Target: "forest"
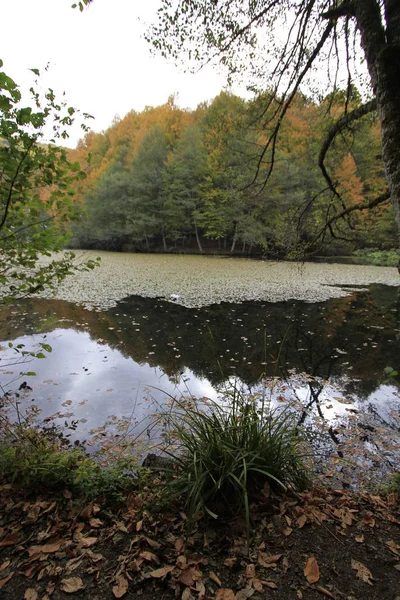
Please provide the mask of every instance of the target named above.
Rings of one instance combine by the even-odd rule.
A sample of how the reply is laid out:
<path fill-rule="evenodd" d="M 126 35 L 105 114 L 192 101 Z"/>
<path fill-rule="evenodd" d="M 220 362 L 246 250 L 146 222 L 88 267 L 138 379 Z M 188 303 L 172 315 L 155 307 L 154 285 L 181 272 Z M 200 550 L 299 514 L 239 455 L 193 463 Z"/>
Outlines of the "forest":
<path fill-rule="evenodd" d="M 250 102 L 223 90 L 213 101 L 201 103 L 194 111 L 180 109 L 174 96 L 159 107 L 147 107 L 141 112 L 130 111 L 123 119 L 116 117 L 110 128 L 101 133 L 88 132 L 71 153 L 71 160 L 79 162 L 87 177 L 76 185 L 75 207 L 82 213 L 71 226 L 71 247 L 127 251 L 160 252 L 210 252 L 283 257 L 293 259 L 316 253 L 328 255 L 347 254 L 361 248 L 388 249 L 397 246 L 396 229 L 390 201 L 371 210 L 348 212 L 343 218 L 328 220 L 332 197 L 318 165 L 318 154 L 331 125 L 347 111 L 362 104 L 361 95 L 353 88 L 349 104 L 346 92 L 337 91 L 316 102 L 298 93 L 281 126 L 271 177 L 267 177 L 269 163 L 262 161 L 262 150 L 268 135 L 269 115 L 264 112 L 268 91 Z M 381 193 L 386 187 L 382 163 L 380 129 L 377 113 L 370 113 L 336 137 L 325 159 L 325 163 L 346 207 L 369 201 Z M 274 110 L 274 102 L 268 102 L 270 112 Z"/>

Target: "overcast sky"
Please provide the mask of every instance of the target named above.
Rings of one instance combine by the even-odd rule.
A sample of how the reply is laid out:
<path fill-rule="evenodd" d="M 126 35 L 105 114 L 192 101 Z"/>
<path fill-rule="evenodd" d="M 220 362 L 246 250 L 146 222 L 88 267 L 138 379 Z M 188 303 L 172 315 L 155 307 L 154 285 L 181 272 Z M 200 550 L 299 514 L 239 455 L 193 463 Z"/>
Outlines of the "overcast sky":
<path fill-rule="evenodd" d="M 184 74 L 182 67 L 178 68 L 159 57 L 151 56 L 148 43 L 142 38 L 146 22 L 153 20 L 160 0 L 96 0 L 82 14 L 78 9 L 72 10 L 73 0 L 1 0 L 1 12 L 2 28 L 0 42 L 0 57 L 4 63 L 3 70 L 24 89 L 29 89 L 34 77 L 28 68 L 37 68 L 42 71 L 49 61 L 50 69 L 44 79 L 45 87 L 51 87 L 60 94 L 65 91 L 69 104 L 93 115 L 96 120 L 90 124 L 96 132 L 107 128 L 116 114 L 122 117 L 131 109 L 141 111 L 146 106 L 156 106 L 165 102 L 170 94 L 179 93 L 178 104 L 184 108 L 194 108 L 202 101 L 211 99 L 217 95 L 225 85 L 224 77 L 209 68 L 195 75 Z M 81 135 L 80 130 L 76 128 L 68 145 L 74 146 Z"/>

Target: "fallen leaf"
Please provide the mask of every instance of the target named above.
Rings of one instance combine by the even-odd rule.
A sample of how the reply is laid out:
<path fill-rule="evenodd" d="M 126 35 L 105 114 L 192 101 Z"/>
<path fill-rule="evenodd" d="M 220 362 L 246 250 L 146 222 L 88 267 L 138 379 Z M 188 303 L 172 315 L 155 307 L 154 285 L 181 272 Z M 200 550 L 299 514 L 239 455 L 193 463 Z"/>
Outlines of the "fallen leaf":
<path fill-rule="evenodd" d="M 182 594 L 181 599 L 182 600 L 194 600 L 194 597 L 191 592 L 190 588 L 185 588 L 185 589 Z"/>
<path fill-rule="evenodd" d="M 79 577 L 72 577 L 70 578 L 63 579 L 62 578 L 60 588 L 61 586 L 61 590 L 67 593 L 74 593 L 81 590 L 85 588 L 85 587 L 81 578 Z"/>
<path fill-rule="evenodd" d="M 263 590 L 263 585 L 261 580 L 257 578 L 253 578 L 251 582 L 253 587 L 257 592 L 261 593 Z"/>
<path fill-rule="evenodd" d="M 11 572 L 8 576 L 0 580 L 0 589 L 2 589 L 5 584 L 11 579 L 14 574 L 14 572 Z"/>
<path fill-rule="evenodd" d="M 251 579 L 256 577 L 255 565 L 253 564 L 248 564 L 246 568 L 246 578 L 250 578 Z"/>
<path fill-rule="evenodd" d="M 179 582 L 188 587 L 192 587 L 193 586 L 195 581 L 192 573 L 192 569 L 190 568 L 185 568 L 181 573 L 178 579 Z"/>
<path fill-rule="evenodd" d="M 304 575 L 310 584 L 315 583 L 319 580 L 320 576 L 319 567 L 315 557 L 314 558 L 313 556 L 308 559 L 304 569 Z"/>
<path fill-rule="evenodd" d="M 393 540 L 390 540 L 385 542 L 386 547 L 394 554 L 397 556 L 399 555 L 399 550 L 400 546 L 396 544 Z"/>
<path fill-rule="evenodd" d="M 302 528 L 306 523 L 307 521 L 307 517 L 304 513 L 303 515 L 300 515 L 296 520 L 296 521 L 298 528 Z"/>
<path fill-rule="evenodd" d="M 282 533 L 287 537 L 292 534 L 293 530 L 291 527 L 285 527 L 287 528 L 282 528 Z"/>
<path fill-rule="evenodd" d="M 94 537 L 87 537 L 81 539 L 78 545 L 79 548 L 89 548 L 96 544 L 98 540 L 98 538 Z"/>
<path fill-rule="evenodd" d="M 90 527 L 93 528 L 98 528 L 102 526 L 103 524 L 103 522 L 98 518 L 90 518 L 89 523 Z"/>
<path fill-rule="evenodd" d="M 150 572 L 148 575 L 154 578 L 163 578 L 175 568 L 174 566 L 166 566 L 161 568 Z"/>
<path fill-rule="evenodd" d="M 237 558 L 235 557 L 231 558 L 229 558 L 225 559 L 224 564 L 226 566 L 230 568 L 231 568 L 236 564 Z"/>
<path fill-rule="evenodd" d="M 149 538 L 145 537 L 145 541 L 154 549 L 159 549 L 161 548 L 161 544 L 158 542 Z"/>
<path fill-rule="evenodd" d="M 180 537 L 176 539 L 175 543 L 175 547 L 176 551 L 180 554 L 183 550 L 185 545 L 185 539 L 182 537 Z"/>
<path fill-rule="evenodd" d="M 358 543 L 364 543 L 364 536 L 362 535 L 355 537 L 355 541 Z"/>
<path fill-rule="evenodd" d="M 356 576 L 363 581 L 369 584 L 369 585 L 373 585 L 372 578 L 373 580 L 372 574 L 366 566 L 362 563 L 358 561 L 351 559 L 351 568 L 357 571 Z"/>
<path fill-rule="evenodd" d="M 319 591 L 321 593 L 325 595 L 334 600 L 336 600 L 335 599 L 334 595 L 325 588 L 321 586 L 315 586 L 315 589 Z"/>
<path fill-rule="evenodd" d="M 222 583 L 218 576 L 212 571 L 210 571 L 209 574 L 209 578 L 220 587 L 222 587 Z"/>
<path fill-rule="evenodd" d="M 252 596 L 255 592 L 254 588 L 253 588 L 249 586 L 239 591 L 235 596 L 235 600 L 246 600 Z"/>
<path fill-rule="evenodd" d="M 24 600 L 37 600 L 38 596 L 38 595 L 37 591 L 33 588 L 27 588 L 24 594 Z"/>
<path fill-rule="evenodd" d="M 261 583 L 265 586 L 272 589 L 277 589 L 277 585 L 273 582 L 266 580 L 261 580 Z"/>
<path fill-rule="evenodd" d="M 9 546 L 14 545 L 19 541 L 19 534 L 15 533 L 11 534 L 11 533 L 6 536 L 0 541 L 0 547 L 5 547 Z"/>
<path fill-rule="evenodd" d="M 143 524 L 143 520 L 141 520 L 136 523 L 136 531 L 138 532 L 142 530 Z"/>
<path fill-rule="evenodd" d="M 259 552 L 258 557 L 258 561 L 259 565 L 264 567 L 265 568 L 275 568 L 276 566 L 277 561 L 282 557 L 282 554 L 272 555 L 270 555 L 264 552 Z"/>
<path fill-rule="evenodd" d="M 215 600 L 235 600 L 235 595 L 232 589 L 227 589 L 223 588 L 219 590 L 218 589 L 216 596 L 215 595 Z"/>
<path fill-rule="evenodd" d="M 11 561 L 9 560 L 7 560 L 3 562 L 0 567 L 0 572 L 1 572 L 7 568 L 10 565 Z"/>
<path fill-rule="evenodd" d="M 126 593 L 128 589 L 129 585 L 128 581 L 123 575 L 119 575 L 116 580 L 116 584 L 112 589 L 115 598 L 119 598 L 123 597 Z"/>

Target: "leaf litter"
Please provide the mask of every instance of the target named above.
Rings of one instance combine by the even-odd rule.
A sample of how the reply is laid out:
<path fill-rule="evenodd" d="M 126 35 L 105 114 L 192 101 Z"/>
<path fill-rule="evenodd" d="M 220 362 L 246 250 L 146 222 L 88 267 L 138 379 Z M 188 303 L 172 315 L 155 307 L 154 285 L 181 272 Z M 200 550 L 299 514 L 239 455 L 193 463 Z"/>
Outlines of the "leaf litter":
<path fill-rule="evenodd" d="M 267 500 L 252 504 L 253 528 L 249 547 L 244 533 L 236 530 L 229 521 L 218 523 L 201 519 L 188 532 L 186 516 L 178 506 L 161 514 L 148 510 L 155 500 L 151 485 L 140 493 L 132 491 L 124 503 L 109 506 L 101 499 L 86 505 L 78 504 L 69 492 L 52 497 L 33 497 L 10 485 L 2 485 L 0 489 L 0 584 L 3 600 L 46 598 L 57 600 L 69 597 L 91 597 L 95 590 L 105 598 L 122 598 L 139 589 L 142 600 L 149 600 L 155 597 L 206 600 L 239 600 L 263 598 L 268 593 L 276 593 L 279 599 L 327 597 L 337 600 L 351 596 L 373 600 L 390 597 L 399 580 L 400 518 L 398 505 L 381 496 L 364 494 L 356 497 L 348 491 L 317 488 L 302 494 L 278 498 L 271 492 Z M 284 535 L 289 522 L 293 533 Z M 26 519 L 28 514 L 36 514 L 36 520 Z"/>

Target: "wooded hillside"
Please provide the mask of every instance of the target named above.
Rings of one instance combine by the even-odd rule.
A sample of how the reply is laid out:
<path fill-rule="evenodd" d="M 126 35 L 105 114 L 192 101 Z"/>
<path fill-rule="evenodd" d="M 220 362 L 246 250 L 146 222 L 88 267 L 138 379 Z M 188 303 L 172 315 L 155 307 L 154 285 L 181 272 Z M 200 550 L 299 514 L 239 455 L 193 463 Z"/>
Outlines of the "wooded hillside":
<path fill-rule="evenodd" d="M 139 114 L 133 110 L 103 133 L 88 133 L 72 153 L 87 173 L 87 178 L 78 185 L 77 205 L 83 207 L 85 213 L 72 227 L 71 245 L 83 248 L 146 251 L 220 251 L 285 256 L 292 258 L 319 251 L 341 253 L 364 247 L 390 248 L 396 245 L 396 230 L 389 201 L 373 210 L 351 212 L 342 219 L 327 224 L 326 216 L 331 194 L 318 167 L 318 154 L 331 124 L 345 112 L 345 94 L 325 97 L 319 104 L 298 94 L 281 127 L 272 176 L 264 186 L 269 163 L 263 163 L 261 152 L 269 132 L 266 127 L 271 115 L 263 114 L 266 95 L 254 101 L 247 101 L 223 91 L 210 103 L 204 103 L 194 111 L 180 109 L 172 96 L 166 104 L 155 108 L 149 107 Z M 362 118 L 352 130 L 337 137 L 324 161 L 346 207 L 373 199 L 385 189 L 379 125 L 373 112 Z M 350 108 L 356 108 L 362 101 L 354 89 Z M 89 166 L 85 162 L 87 154 L 91 156 Z M 268 111 L 275 111 L 273 102 Z"/>

